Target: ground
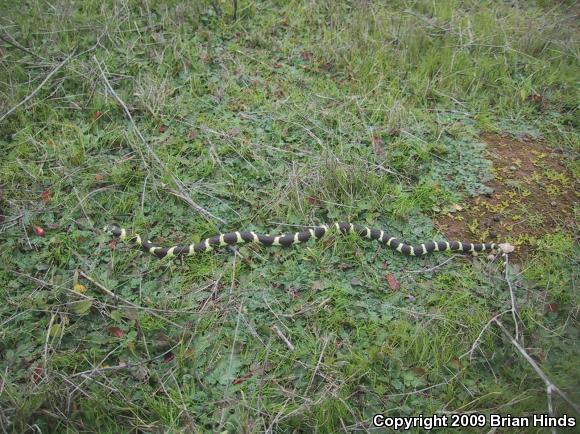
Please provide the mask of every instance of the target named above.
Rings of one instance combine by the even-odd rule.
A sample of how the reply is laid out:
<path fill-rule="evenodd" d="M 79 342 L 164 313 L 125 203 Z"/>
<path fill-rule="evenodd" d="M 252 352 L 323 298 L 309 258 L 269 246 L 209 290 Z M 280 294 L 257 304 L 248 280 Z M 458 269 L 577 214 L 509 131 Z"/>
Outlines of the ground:
<path fill-rule="evenodd" d="M 219 0 L 144 2 L 122 0 L 27 2 L 0 1 L 0 427 L 5 432 L 373 432 L 372 415 L 409 416 L 458 413 L 576 415 L 579 394 L 577 197 L 578 175 L 578 3 L 573 1 L 288 1 Z M 192 243 L 217 233 L 243 229 L 276 233 L 334 221 L 348 221 L 387 230 L 410 243 L 446 239 L 511 241 L 517 250 L 508 256 L 434 254 L 414 259 L 353 236 L 334 236 L 286 249 L 247 245 L 181 260 L 159 260 L 109 236 L 102 227 L 115 222 L 163 244 Z M 551 394 L 534 365 L 559 389 Z M 489 433 L 490 425 L 472 430 Z"/>
<path fill-rule="evenodd" d="M 486 146 L 486 155 L 492 162 L 492 179 L 485 184 L 490 189 L 484 194 L 469 199 L 436 218 L 436 226 L 449 239 L 460 239 L 493 240 L 497 242 L 508 242 L 516 246 L 512 259 L 520 260 L 528 258 L 536 245 L 536 241 L 549 234 L 565 232 L 567 228 L 574 227 L 576 220 L 574 207 L 578 204 L 579 198 L 577 181 L 567 167 L 566 162 L 575 159 L 574 155 L 564 149 L 548 147 L 525 135 L 519 138 L 510 137 L 509 135 L 485 134 L 482 138 Z"/>

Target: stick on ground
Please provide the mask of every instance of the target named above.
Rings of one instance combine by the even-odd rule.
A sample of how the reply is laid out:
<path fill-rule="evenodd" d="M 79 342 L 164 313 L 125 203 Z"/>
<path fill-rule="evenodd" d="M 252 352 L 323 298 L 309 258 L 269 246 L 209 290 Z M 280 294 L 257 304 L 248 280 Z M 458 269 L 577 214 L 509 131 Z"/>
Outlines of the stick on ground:
<path fill-rule="evenodd" d="M 290 351 L 294 351 L 294 347 L 292 343 L 289 340 L 275 324 L 270 328 L 280 337 L 280 338 L 286 345 Z"/>
<path fill-rule="evenodd" d="M 149 154 L 164 172 L 167 168 L 164 162 L 159 158 L 145 138 L 137 126 L 127 106 L 124 102 L 118 95 L 112 87 L 107 77 L 103 68 L 97 58 L 93 55 L 93 59 L 97 65 L 107 89 L 122 108 L 125 114 L 129 120 L 135 132 Z M 170 176 L 178 188 L 182 198 L 186 198 L 185 200 L 189 205 L 206 218 L 211 221 L 211 219 L 216 220 L 222 224 L 227 224 L 224 220 L 215 216 L 200 206 L 192 200 L 183 184 L 175 175 L 171 174 Z"/>
<path fill-rule="evenodd" d="M 0 122 L 1 122 L 14 112 L 16 109 L 25 104 L 34 97 L 47 82 L 74 56 L 74 50 L 70 55 L 65 58 L 60 64 L 56 66 L 34 90 L 20 102 L 10 109 L 3 115 L 0 118 Z"/>
<path fill-rule="evenodd" d="M 543 371 L 535 361 L 506 329 L 500 321 L 496 318 L 492 319 L 499 327 L 503 333 L 532 367 L 540 377 L 544 381 L 549 392 L 555 392 L 571 406 L 577 414 L 580 414 L 580 407 L 569 398 L 563 391 L 559 389 Z M 551 405 L 551 393 L 549 393 L 549 402 Z"/>

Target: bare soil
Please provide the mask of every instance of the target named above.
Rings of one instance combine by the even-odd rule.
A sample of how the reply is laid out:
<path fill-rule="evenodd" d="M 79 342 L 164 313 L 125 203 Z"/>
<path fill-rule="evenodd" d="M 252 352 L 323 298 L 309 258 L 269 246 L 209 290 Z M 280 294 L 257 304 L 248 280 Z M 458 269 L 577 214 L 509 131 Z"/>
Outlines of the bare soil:
<path fill-rule="evenodd" d="M 456 208 L 456 212 L 440 215 L 436 220 L 436 226 L 448 239 L 508 242 L 515 245 L 514 259 L 524 260 L 533 252 L 535 241 L 542 236 L 562 230 L 570 230 L 576 223 L 574 216 L 574 206 L 578 203 L 579 197 L 577 182 L 564 164 L 566 158 L 571 158 L 560 150 L 548 147 L 525 136 L 519 139 L 497 134 L 487 134 L 481 137 L 487 145 L 488 158 L 493 162 L 493 179 L 485 185 L 493 189 L 493 193 L 472 198 Z"/>

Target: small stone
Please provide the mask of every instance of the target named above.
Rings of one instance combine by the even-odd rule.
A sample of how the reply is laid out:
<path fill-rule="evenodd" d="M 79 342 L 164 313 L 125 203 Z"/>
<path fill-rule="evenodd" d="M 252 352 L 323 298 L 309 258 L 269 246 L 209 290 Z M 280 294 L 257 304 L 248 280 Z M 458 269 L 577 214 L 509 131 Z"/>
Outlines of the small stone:
<path fill-rule="evenodd" d="M 557 206 L 557 202 L 553 201 L 549 204 L 554 207 Z"/>
<path fill-rule="evenodd" d="M 516 166 L 513 165 L 508 168 L 513 171 L 514 171 L 518 170 Z"/>

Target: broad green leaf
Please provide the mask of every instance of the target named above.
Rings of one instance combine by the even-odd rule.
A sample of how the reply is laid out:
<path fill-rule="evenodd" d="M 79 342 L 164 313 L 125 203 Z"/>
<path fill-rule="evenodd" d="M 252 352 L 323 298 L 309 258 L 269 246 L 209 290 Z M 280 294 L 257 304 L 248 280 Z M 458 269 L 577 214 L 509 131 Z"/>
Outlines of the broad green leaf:
<path fill-rule="evenodd" d="M 82 314 L 87 313 L 90 309 L 93 303 L 93 299 L 87 299 L 74 304 L 72 307 L 72 311 L 78 314 Z"/>

